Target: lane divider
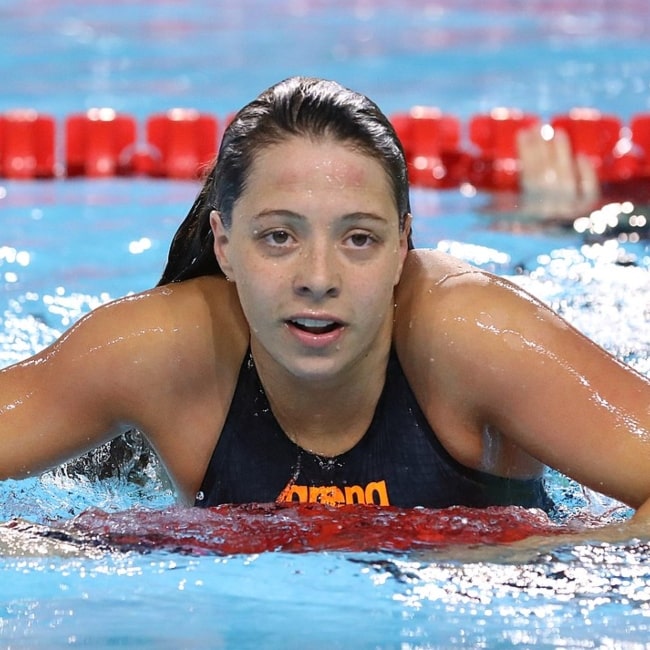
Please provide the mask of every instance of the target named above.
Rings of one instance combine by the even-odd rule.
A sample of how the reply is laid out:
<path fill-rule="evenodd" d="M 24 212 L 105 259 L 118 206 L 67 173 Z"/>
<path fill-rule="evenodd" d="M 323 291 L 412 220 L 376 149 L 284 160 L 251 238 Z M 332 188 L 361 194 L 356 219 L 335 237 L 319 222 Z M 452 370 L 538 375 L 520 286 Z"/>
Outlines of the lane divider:
<path fill-rule="evenodd" d="M 95 108 L 64 117 L 62 155 L 57 157 L 57 125 L 54 117 L 31 109 L 13 110 L 0 114 L 0 177 L 11 179 L 48 179 L 62 177 L 144 176 L 179 179 L 198 179 L 216 155 L 221 129 L 228 121 L 193 109 L 179 108 L 148 116 L 142 129 L 134 116 L 108 108 Z M 469 183 L 480 189 L 517 190 L 519 181 L 519 163 L 516 147 L 518 130 L 544 124 L 539 116 L 512 108 L 496 108 L 488 113 L 472 115 L 464 125 L 458 117 L 432 107 L 413 107 L 410 111 L 392 114 L 390 118 L 404 146 L 412 185 L 416 187 L 449 188 Z M 552 117 L 548 125 L 567 132 L 574 151 L 589 156 L 603 182 L 650 178 L 650 113 L 635 114 L 627 125 L 615 115 L 604 114 L 594 108 L 575 108 L 567 113 Z"/>

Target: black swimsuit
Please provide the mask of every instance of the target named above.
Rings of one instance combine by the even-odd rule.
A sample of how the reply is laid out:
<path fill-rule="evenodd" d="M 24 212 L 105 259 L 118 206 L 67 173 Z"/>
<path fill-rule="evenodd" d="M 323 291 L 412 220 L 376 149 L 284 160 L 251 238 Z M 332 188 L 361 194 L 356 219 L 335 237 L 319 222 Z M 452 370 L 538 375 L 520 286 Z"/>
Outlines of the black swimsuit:
<path fill-rule="evenodd" d="M 502 478 L 465 467 L 450 456 L 440 443 L 426 420 L 404 375 L 396 354 L 392 352 L 387 369 L 385 385 L 369 428 L 363 438 L 350 450 L 333 458 L 319 457 L 300 448 L 287 437 L 273 415 L 250 353 L 245 357 L 228 415 L 194 505 L 206 507 L 227 503 L 294 501 L 331 503 L 369 503 L 407 507 L 445 508 L 454 505 L 481 507 L 496 505 L 516 505 L 549 509 L 550 504 L 541 479 L 521 480 Z"/>

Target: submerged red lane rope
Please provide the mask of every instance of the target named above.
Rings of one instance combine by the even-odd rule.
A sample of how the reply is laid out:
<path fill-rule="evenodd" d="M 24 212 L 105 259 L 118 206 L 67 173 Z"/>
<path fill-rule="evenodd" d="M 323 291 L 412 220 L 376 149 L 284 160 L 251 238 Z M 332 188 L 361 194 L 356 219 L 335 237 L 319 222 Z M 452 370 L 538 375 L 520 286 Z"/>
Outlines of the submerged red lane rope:
<path fill-rule="evenodd" d="M 195 555 L 214 554 L 246 554 L 273 551 L 298 552 L 321 551 L 382 551 L 395 552 L 460 545 L 512 543 L 535 535 L 556 535 L 567 531 L 564 527 L 553 523 L 543 511 L 512 507 L 491 507 L 483 509 L 456 507 L 439 510 L 367 506 L 345 506 L 335 507 L 316 504 L 249 504 L 245 505 L 224 505 L 207 509 L 177 507 L 162 511 L 135 509 L 117 513 L 108 513 L 92 508 L 54 530 L 52 534 L 63 534 L 79 543 L 123 551 L 170 551 Z"/>

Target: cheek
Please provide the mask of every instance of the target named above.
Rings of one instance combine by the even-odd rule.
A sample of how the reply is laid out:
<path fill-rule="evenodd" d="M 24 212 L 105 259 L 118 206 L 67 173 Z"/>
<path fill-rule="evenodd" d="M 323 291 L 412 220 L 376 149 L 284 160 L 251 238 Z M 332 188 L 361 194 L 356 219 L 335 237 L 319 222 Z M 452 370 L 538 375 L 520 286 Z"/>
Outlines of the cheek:
<path fill-rule="evenodd" d="M 240 302 L 245 315 L 250 318 L 254 317 L 258 319 L 269 313 L 272 306 L 278 304 L 279 300 L 277 295 L 280 284 L 277 277 L 268 272 L 256 272 L 248 266 L 246 272 L 238 274 L 237 281 L 237 289 Z"/>
<path fill-rule="evenodd" d="M 265 304 L 262 296 L 251 290 L 247 285 L 238 283 L 237 289 L 240 305 L 251 332 L 257 332 L 263 328 L 263 320 L 266 313 L 267 316 L 269 310 L 265 308 Z"/>
<path fill-rule="evenodd" d="M 237 288 L 240 301 L 246 311 L 254 307 L 261 302 L 263 302 L 265 293 L 258 282 L 251 282 L 249 279 L 245 278 L 237 280 Z"/>
<path fill-rule="evenodd" d="M 368 311 L 369 314 L 376 314 L 378 318 L 384 316 L 387 310 L 392 309 L 395 284 L 395 279 L 397 275 L 395 268 L 391 267 L 382 276 L 383 280 L 378 282 L 376 273 L 364 277 L 363 281 L 359 283 L 357 291 L 359 302 L 363 309 Z"/>

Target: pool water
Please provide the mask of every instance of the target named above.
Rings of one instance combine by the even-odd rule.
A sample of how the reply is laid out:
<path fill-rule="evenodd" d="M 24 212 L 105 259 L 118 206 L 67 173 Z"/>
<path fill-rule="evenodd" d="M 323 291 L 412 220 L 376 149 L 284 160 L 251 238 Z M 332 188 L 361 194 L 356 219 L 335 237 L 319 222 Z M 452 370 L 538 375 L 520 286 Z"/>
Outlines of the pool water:
<path fill-rule="evenodd" d="M 173 549 L 109 549 L 56 534 L 75 517 L 96 509 L 117 515 L 140 507 L 171 514 L 159 524 L 172 538 L 191 516 L 173 508 L 174 494 L 154 465 L 137 483 L 116 477 L 97 482 L 64 470 L 0 485 L 0 521 L 23 520 L 22 529 L 0 525 L 0 646 L 9 648 L 110 647 L 151 648 L 446 648 L 451 647 L 650 648 L 650 577 L 647 539 L 577 541 L 563 538 L 534 539 L 511 546 L 461 544 L 401 552 L 335 551 L 189 555 Z M 372 96 L 388 112 L 433 103 L 463 118 L 498 105 L 516 106 L 548 116 L 576 105 L 591 105 L 625 118 L 650 107 L 650 47 L 646 37 L 650 19 L 644 2 L 609 3 L 484 1 L 442 2 L 271 2 L 248 0 L 239 3 L 141 2 L 0 1 L 1 72 L 3 81 L 0 109 L 27 105 L 61 117 L 92 106 L 111 106 L 142 118 L 171 106 L 186 104 L 224 117 L 274 81 L 298 72 L 333 77 Z M 0 182 L 0 365 L 9 365 L 51 342 L 83 313 L 106 300 L 156 284 L 170 239 L 198 190 L 193 182 L 130 179 Z M 650 376 L 649 244 L 609 241 L 589 245 L 573 230 L 514 223 L 490 195 L 413 190 L 416 244 L 440 248 L 512 279 L 562 313 L 575 326 L 643 374 Z M 618 504 L 549 472 L 549 486 L 558 506 L 553 522 L 617 522 L 630 514 Z M 116 519 L 112 531 L 130 528 Z"/>
<path fill-rule="evenodd" d="M 621 640 L 645 648 L 649 631 L 647 542 L 632 540 L 616 543 L 573 543 L 517 549 L 488 546 L 478 550 L 453 547 L 432 552 L 380 553 L 355 552 L 285 553 L 190 556 L 169 550 L 111 551 L 35 535 L 4 539 L 5 555 L 0 561 L 0 638 L 15 647 L 110 647 L 181 648 L 226 647 L 421 648 L 459 646 L 512 647 L 519 644 L 558 647 L 616 647 Z M 6 184 L 3 216 L 11 231 L 13 256 L 5 251 L 1 272 L 18 276 L 3 291 L 2 363 L 7 364 L 50 342 L 82 313 L 106 299 L 153 285 L 162 264 L 168 239 L 196 189 L 193 184 L 138 180 Z M 538 231 L 525 238 L 493 229 L 475 201 L 458 195 L 413 192 L 421 239 L 509 276 L 558 309 L 587 334 L 647 375 L 650 338 L 647 316 L 648 258 L 642 244 L 626 249 L 638 259 L 636 267 L 616 264 L 619 246 L 581 248 L 575 233 Z M 9 481 L 2 485 L 0 520 L 20 519 L 56 527 L 93 507 L 117 513 L 137 507 L 166 510 L 174 503 L 173 493 L 154 470 L 141 485 L 115 478 L 95 483 L 59 471 L 24 481 Z M 557 521 L 595 515 L 612 522 L 627 514 L 614 503 L 552 474 L 548 479 L 559 506 Z M 183 514 L 167 522 L 169 535 L 186 524 Z"/>

